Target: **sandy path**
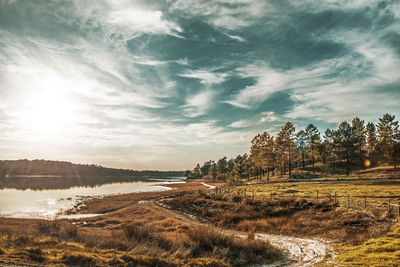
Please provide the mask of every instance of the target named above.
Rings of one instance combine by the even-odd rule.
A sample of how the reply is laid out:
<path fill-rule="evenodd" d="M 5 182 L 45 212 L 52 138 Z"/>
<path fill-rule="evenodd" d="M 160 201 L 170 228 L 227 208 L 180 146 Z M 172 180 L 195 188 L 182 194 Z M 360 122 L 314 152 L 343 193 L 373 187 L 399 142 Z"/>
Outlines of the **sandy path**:
<path fill-rule="evenodd" d="M 312 266 L 323 261 L 332 256 L 331 248 L 326 242 L 314 239 L 309 239 L 280 235 L 265 234 L 257 233 L 256 238 L 268 241 L 274 246 L 280 249 L 286 253 L 290 260 L 280 262 L 275 264 L 269 265 L 263 265 L 266 266 Z"/>

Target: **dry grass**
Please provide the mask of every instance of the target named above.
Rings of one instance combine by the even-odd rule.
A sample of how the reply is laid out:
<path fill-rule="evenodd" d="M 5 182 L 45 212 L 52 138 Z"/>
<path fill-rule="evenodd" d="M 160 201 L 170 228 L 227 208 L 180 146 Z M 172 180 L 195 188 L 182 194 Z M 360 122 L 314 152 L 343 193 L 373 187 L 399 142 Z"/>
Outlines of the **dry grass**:
<path fill-rule="evenodd" d="M 177 198 L 165 200 L 165 203 L 174 209 L 193 214 L 202 219 L 223 227 L 235 229 L 243 231 L 254 231 L 299 236 L 317 236 L 325 238 L 344 242 L 352 244 L 358 244 L 369 238 L 378 236 L 388 231 L 392 221 L 388 215 L 377 218 L 371 214 L 359 211 L 349 210 L 339 207 L 335 204 L 326 201 L 316 202 L 303 199 L 285 199 L 275 200 L 271 199 L 255 200 L 247 199 L 240 202 L 233 202 L 230 200 L 214 200 L 219 198 L 200 195 L 196 193 L 189 193 Z"/>
<path fill-rule="evenodd" d="M 190 222 L 180 220 L 166 215 L 163 211 L 152 206 L 142 205 L 137 205 L 111 215 L 84 219 L 76 221 L 76 226 L 67 220 L 48 221 L 44 220 L 34 220 L 0 219 L 0 246 L 2 250 L 0 254 L 0 261 L 49 265 L 58 265 L 62 264 L 82 266 L 169 266 L 225 266 L 253 262 L 257 260 L 267 261 L 280 258 L 280 253 L 268 244 L 257 240 L 237 239 L 224 233 L 203 228 L 194 228 Z M 4 226 L 3 222 L 12 222 Z"/>
<path fill-rule="evenodd" d="M 380 237 L 371 239 L 357 246 L 342 245 L 337 245 L 336 248 L 339 254 L 337 261 L 341 266 L 391 266 L 400 266 L 400 225 L 398 222 L 389 233 Z"/>
<path fill-rule="evenodd" d="M 392 179 L 390 180 L 382 179 L 362 180 L 354 179 L 346 179 L 342 180 L 311 181 L 301 181 L 279 182 L 264 184 L 256 184 L 240 186 L 232 190 L 231 194 L 237 194 L 243 196 L 246 191 L 247 197 L 252 197 L 254 190 L 255 199 L 272 198 L 272 199 L 285 198 L 305 198 L 311 201 L 316 201 L 318 193 L 318 199 L 327 201 L 335 199 L 335 193 L 338 197 L 336 199 L 339 204 L 347 207 L 348 203 L 348 195 L 350 198 L 350 206 L 354 209 L 365 210 L 365 205 L 368 210 L 384 209 L 386 207 L 381 203 L 386 203 L 390 197 L 392 203 L 400 203 L 400 179 Z"/>
<path fill-rule="evenodd" d="M 154 230 L 150 225 L 146 225 L 131 223 L 126 225 L 125 226 L 124 224 L 123 229 L 125 236 L 128 240 L 132 240 L 140 242 L 140 241 L 151 238 L 154 231 Z"/>
<path fill-rule="evenodd" d="M 263 259 L 278 260 L 281 256 L 280 252 L 269 244 L 259 240 L 254 240 L 234 236 L 234 235 L 215 230 L 214 228 L 202 226 L 196 226 L 189 229 L 186 234 L 192 242 L 192 256 L 195 257 L 205 252 L 211 253 L 211 255 L 216 254 L 221 254 L 226 258 L 235 259 L 233 263 L 238 264 L 242 264 L 259 261 Z"/>

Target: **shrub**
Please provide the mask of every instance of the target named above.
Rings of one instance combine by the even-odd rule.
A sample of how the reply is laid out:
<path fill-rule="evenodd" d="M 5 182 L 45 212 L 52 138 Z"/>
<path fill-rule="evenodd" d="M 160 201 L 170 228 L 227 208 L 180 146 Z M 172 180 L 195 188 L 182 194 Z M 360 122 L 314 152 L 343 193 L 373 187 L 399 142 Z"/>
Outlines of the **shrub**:
<path fill-rule="evenodd" d="M 267 242 L 259 240 L 253 240 L 226 234 L 222 231 L 216 230 L 212 228 L 204 226 L 196 226 L 189 229 L 186 234 L 194 244 L 192 251 L 192 256 L 197 257 L 203 253 L 207 253 L 220 254 L 217 256 L 227 258 L 234 265 L 258 261 L 262 259 L 267 260 L 276 260 L 282 257 L 281 252 L 273 247 Z"/>
<path fill-rule="evenodd" d="M 133 240 L 140 241 L 142 240 L 151 238 L 152 234 L 154 230 L 151 226 L 132 223 L 123 226 L 123 230 L 126 238 L 129 240 Z"/>
<path fill-rule="evenodd" d="M 25 251 L 27 252 L 30 259 L 34 261 L 41 262 L 43 262 L 45 260 L 45 256 L 43 252 L 40 248 L 30 248 Z"/>
<path fill-rule="evenodd" d="M 70 238 L 74 238 L 78 236 L 78 227 L 76 225 L 70 224 L 68 224 L 64 226 L 63 230 L 66 236 Z"/>
<path fill-rule="evenodd" d="M 58 221 L 56 220 L 49 220 L 39 219 L 41 220 L 37 220 L 37 228 L 40 233 L 49 234 L 53 233 L 54 232 L 58 232 L 60 229 L 60 225 Z"/>
<path fill-rule="evenodd" d="M 233 196 L 232 199 L 233 202 L 238 203 L 236 202 L 241 202 L 242 200 L 242 196 L 240 196 L 236 195 L 238 196 Z"/>
<path fill-rule="evenodd" d="M 95 258 L 91 257 L 91 256 L 79 253 L 74 253 L 76 254 L 65 254 L 62 258 L 63 263 L 68 264 L 66 265 L 81 266 L 96 266 L 96 262 Z"/>

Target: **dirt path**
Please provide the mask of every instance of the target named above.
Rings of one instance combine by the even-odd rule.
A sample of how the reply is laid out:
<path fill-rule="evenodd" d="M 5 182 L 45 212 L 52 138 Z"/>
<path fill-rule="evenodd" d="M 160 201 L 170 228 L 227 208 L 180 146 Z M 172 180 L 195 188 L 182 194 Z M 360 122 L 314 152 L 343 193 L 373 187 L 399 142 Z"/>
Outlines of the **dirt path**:
<path fill-rule="evenodd" d="M 329 260 L 328 258 L 334 256 L 330 247 L 326 242 L 320 240 L 299 238 L 287 236 L 279 235 L 264 234 L 258 233 L 260 234 L 256 234 L 256 238 L 268 241 L 275 247 L 279 248 L 287 254 L 290 260 L 284 261 L 274 264 L 265 266 L 312 266 L 325 260 Z"/>
<path fill-rule="evenodd" d="M 324 261 L 331 261 L 335 256 L 332 252 L 330 245 L 325 241 L 314 239 L 309 239 L 280 235 L 258 233 L 254 236 L 259 239 L 267 241 L 277 248 L 283 251 L 287 255 L 287 260 L 285 260 L 265 265 L 261 264 L 256 266 L 268 266 L 272 267 L 285 266 L 311 266 Z M 152 206 L 154 208 L 160 210 L 165 214 L 180 220 L 189 221 L 193 224 L 211 226 L 208 224 L 200 222 L 196 216 L 189 214 L 176 211 L 171 209 L 161 202 L 161 198 L 157 201 L 151 200 L 143 204 Z M 235 231 L 228 231 L 238 236 L 245 238 L 247 237 L 247 233 Z"/>

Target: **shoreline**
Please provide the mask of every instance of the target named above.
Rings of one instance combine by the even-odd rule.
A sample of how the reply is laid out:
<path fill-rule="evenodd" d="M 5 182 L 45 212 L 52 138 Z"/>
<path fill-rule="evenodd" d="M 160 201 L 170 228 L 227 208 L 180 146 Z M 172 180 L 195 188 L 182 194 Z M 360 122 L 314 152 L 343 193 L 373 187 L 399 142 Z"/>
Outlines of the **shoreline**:
<path fill-rule="evenodd" d="M 189 180 L 184 183 L 171 183 L 162 185 L 162 186 L 170 188 L 170 190 L 147 192 L 139 192 L 123 194 L 109 195 L 97 198 L 98 197 L 91 197 L 81 200 L 76 204 L 81 207 L 78 209 L 73 208 L 73 209 L 64 212 L 64 215 L 83 214 L 99 214 L 104 215 L 135 204 L 139 201 L 144 200 L 148 200 L 175 194 L 183 192 L 200 190 L 211 188 L 207 185 L 204 185 L 204 180 Z M 222 185 L 222 183 L 218 183 L 208 182 L 211 184 Z"/>

